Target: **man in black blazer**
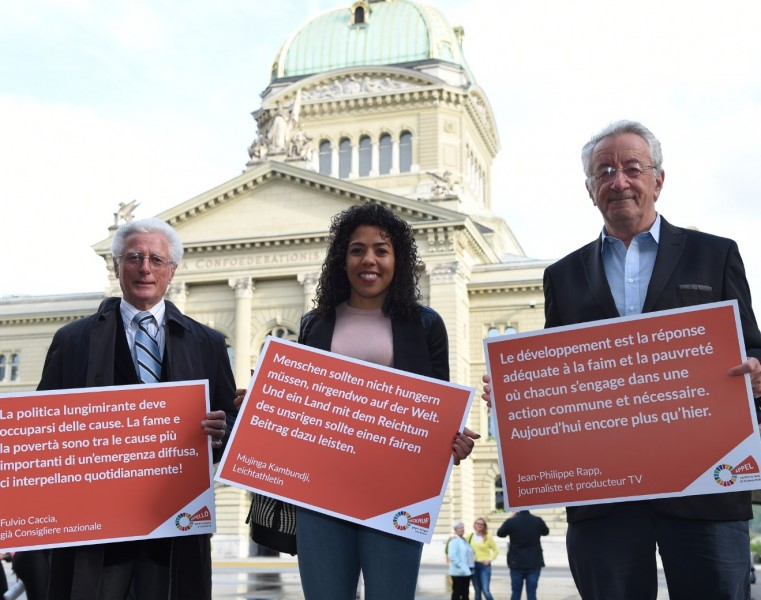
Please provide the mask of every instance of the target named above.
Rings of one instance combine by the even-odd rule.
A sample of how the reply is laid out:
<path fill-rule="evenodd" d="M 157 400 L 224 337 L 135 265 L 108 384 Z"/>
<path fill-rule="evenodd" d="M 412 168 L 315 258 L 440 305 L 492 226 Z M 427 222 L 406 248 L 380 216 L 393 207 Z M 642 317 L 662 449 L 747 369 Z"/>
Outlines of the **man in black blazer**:
<path fill-rule="evenodd" d="M 761 397 L 761 337 L 751 305 L 750 293 L 739 251 L 735 241 L 671 225 L 654 210 L 665 180 L 660 143 L 648 129 L 636 122 L 620 121 L 607 127 L 584 146 L 582 156 L 588 194 L 603 216 L 604 229 L 595 241 L 575 251 L 546 269 L 544 279 L 546 328 L 733 299 L 737 300 L 748 361 L 730 370 L 730 375 L 750 374 L 754 397 Z M 752 518 L 750 492 L 740 492 L 568 508 L 567 550 L 575 582 L 583 599 L 644 600 L 657 597 L 656 545 L 662 560 L 671 599 L 745 599 L 749 597 L 748 520 Z"/>
<path fill-rule="evenodd" d="M 215 463 L 220 459 L 236 414 L 234 405 L 235 385 L 224 338 L 221 334 L 183 315 L 176 306 L 163 298 L 183 254 L 182 242 L 173 228 L 159 219 L 130 220 L 117 230 L 112 245 L 113 260 L 123 297 L 105 299 L 95 314 L 64 326 L 55 334 L 47 355 L 38 389 L 47 390 L 133 384 L 148 380 L 141 370 L 145 359 L 138 353 L 139 327 L 132 319 L 140 311 L 150 312 L 151 335 L 159 348 L 157 381 L 176 381 L 208 379 L 211 411 L 199 417 L 199 427 L 211 438 Z M 51 600 L 98 600 L 211 598 L 211 560 L 209 535 L 186 536 L 52 549 L 50 553 L 50 577 L 46 599 Z"/>
<path fill-rule="evenodd" d="M 541 517 L 532 514 L 527 510 L 520 510 L 504 521 L 497 531 L 497 537 L 509 537 L 509 542 L 507 554 L 507 565 L 510 570 L 511 584 L 511 600 L 520 600 L 525 582 L 527 600 L 537 600 L 536 592 L 542 568 L 545 566 L 540 538 L 549 534 L 549 528 Z"/>

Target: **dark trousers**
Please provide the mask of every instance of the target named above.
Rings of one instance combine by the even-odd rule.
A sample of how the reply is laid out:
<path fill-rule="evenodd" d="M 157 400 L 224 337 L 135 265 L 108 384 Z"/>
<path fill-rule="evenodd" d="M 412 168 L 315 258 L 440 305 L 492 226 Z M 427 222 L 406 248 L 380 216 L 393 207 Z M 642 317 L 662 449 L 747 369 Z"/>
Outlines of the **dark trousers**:
<path fill-rule="evenodd" d="M 164 600 L 169 596 L 169 571 L 168 562 L 158 561 L 146 551 L 146 544 L 138 541 L 122 543 L 129 548 L 134 548 L 134 553 L 125 557 L 121 557 L 118 561 L 105 564 L 98 597 L 99 600 Z"/>
<path fill-rule="evenodd" d="M 168 537 L 159 539 L 128 541 L 89 546 L 56 548 L 51 551 L 51 580 L 49 592 L 44 598 L 48 600 L 165 600 L 170 597 L 170 586 L 169 565 L 171 541 Z M 199 589 L 197 598 L 206 598 L 204 590 Z"/>
<path fill-rule="evenodd" d="M 471 576 L 452 576 L 452 593 L 451 600 L 469 600 L 469 592 Z"/>
<path fill-rule="evenodd" d="M 526 588 L 527 600 L 538 600 L 536 595 L 541 568 L 531 569 L 518 569 L 510 568 L 511 586 L 511 600 L 521 600 L 524 583 Z"/>
<path fill-rule="evenodd" d="M 50 568 L 49 557 L 50 555 L 48 550 L 33 550 L 27 551 L 16 552 L 13 557 L 12 562 L 14 572 L 23 583 L 26 591 L 26 596 L 28 600 L 45 600 L 48 584 Z"/>
<path fill-rule="evenodd" d="M 577 589 L 584 600 L 615 598 L 619 600 L 656 600 L 658 586 L 657 577 L 656 548 L 660 554 L 671 600 L 695 600 L 701 598 L 716 600 L 746 600 L 750 598 L 749 567 L 749 530 L 747 521 L 707 521 L 680 519 L 662 516 L 653 511 L 645 501 L 617 504 L 605 517 L 570 523 L 567 536 L 567 548 L 571 570 Z"/>

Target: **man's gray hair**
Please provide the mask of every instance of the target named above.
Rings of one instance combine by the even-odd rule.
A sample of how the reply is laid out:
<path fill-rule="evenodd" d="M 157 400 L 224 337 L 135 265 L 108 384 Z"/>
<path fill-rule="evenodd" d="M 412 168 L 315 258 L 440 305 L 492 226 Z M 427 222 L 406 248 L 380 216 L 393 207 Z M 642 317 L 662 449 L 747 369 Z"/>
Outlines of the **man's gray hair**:
<path fill-rule="evenodd" d="M 170 255 L 169 259 L 176 265 L 181 261 L 184 251 L 182 240 L 174 229 L 163 220 L 156 218 L 148 218 L 144 219 L 138 219 L 129 221 L 121 225 L 116 232 L 111 247 L 111 251 L 114 259 L 123 254 L 125 244 L 128 237 L 134 234 L 145 233 L 156 233 L 163 234 L 166 238 L 168 242 Z"/>
<path fill-rule="evenodd" d="M 660 142 L 649 129 L 637 121 L 622 120 L 610 124 L 597 134 L 592 137 L 582 148 L 582 161 L 584 172 L 588 179 L 592 179 L 592 167 L 591 160 L 594 149 L 599 142 L 606 138 L 629 133 L 635 134 L 644 139 L 648 146 L 652 162 L 653 170 L 653 174 L 656 179 L 662 169 L 663 157 Z"/>

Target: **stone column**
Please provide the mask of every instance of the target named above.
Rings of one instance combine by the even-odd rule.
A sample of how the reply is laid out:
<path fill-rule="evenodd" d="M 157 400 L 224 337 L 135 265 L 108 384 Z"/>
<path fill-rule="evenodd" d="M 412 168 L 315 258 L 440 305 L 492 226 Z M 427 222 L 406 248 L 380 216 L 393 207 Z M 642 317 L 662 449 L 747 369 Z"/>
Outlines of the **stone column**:
<path fill-rule="evenodd" d="M 184 313 L 188 293 L 187 284 L 183 281 L 173 281 L 168 288 L 165 294 L 165 299 L 175 304 L 180 311 Z"/>
<path fill-rule="evenodd" d="M 254 289 L 253 281 L 250 277 L 230 278 L 228 284 L 235 292 L 236 303 L 235 320 L 234 361 L 233 370 L 237 387 L 246 387 L 251 376 L 250 372 L 251 366 L 250 346 L 251 340 L 251 315 L 252 297 Z"/>
<path fill-rule="evenodd" d="M 313 301 L 315 297 L 320 274 L 319 272 L 310 272 L 306 273 L 299 273 L 297 277 L 298 281 L 304 288 L 304 308 L 305 312 L 314 308 Z"/>
<path fill-rule="evenodd" d="M 392 139 L 391 156 L 391 165 L 390 174 L 399 174 L 399 143 L 398 139 Z"/>
<path fill-rule="evenodd" d="M 450 259 L 457 257 L 451 253 L 451 249 L 456 247 L 456 241 L 450 231 L 437 231 L 429 234 L 429 254 L 426 258 L 427 272 L 429 276 L 430 304 L 443 318 L 448 332 L 450 360 L 450 377 L 451 381 L 465 384 L 471 380 L 468 357 L 469 339 L 469 301 L 467 291 L 467 282 L 470 275 L 464 261 Z M 460 518 L 467 523 L 472 523 L 475 517 L 475 473 L 473 460 L 466 460 L 453 470 L 447 488 L 449 499 L 449 509 L 453 518 Z M 440 518 L 441 524 L 437 524 L 436 533 L 447 531 L 444 520 Z M 446 255 L 441 262 L 435 262 L 437 251 Z M 470 411 L 478 411 L 479 405 L 475 401 Z M 473 429 L 470 417 L 467 426 Z"/>
<path fill-rule="evenodd" d="M 358 144 L 351 144 L 351 166 L 349 175 L 349 179 L 353 179 L 359 177 L 359 149 Z"/>
<path fill-rule="evenodd" d="M 371 165 L 370 169 L 369 176 L 379 176 L 379 145 L 377 141 L 373 141 L 371 145 Z"/>
<path fill-rule="evenodd" d="M 331 145 L 331 171 L 330 176 L 334 178 L 339 178 L 339 149 L 338 145 Z"/>

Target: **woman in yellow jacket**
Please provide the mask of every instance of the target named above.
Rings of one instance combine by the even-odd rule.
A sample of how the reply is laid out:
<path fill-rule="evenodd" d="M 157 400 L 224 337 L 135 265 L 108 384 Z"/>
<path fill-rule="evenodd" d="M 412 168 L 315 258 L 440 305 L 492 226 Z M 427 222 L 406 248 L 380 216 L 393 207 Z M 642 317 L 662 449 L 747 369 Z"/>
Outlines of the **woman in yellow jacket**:
<path fill-rule="evenodd" d="M 474 533 L 470 534 L 468 539 L 475 553 L 475 568 L 472 579 L 474 585 L 475 595 L 475 600 L 481 600 L 482 596 L 487 600 L 494 600 L 490 590 L 491 564 L 498 554 L 498 550 L 493 536 L 488 534 L 488 527 L 484 518 L 478 517 L 474 523 Z"/>

